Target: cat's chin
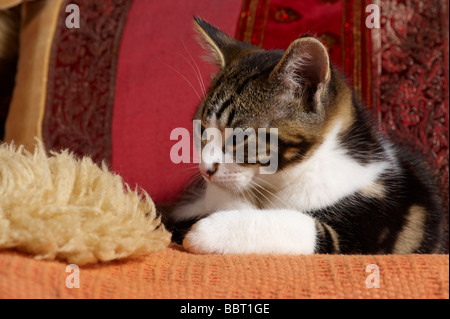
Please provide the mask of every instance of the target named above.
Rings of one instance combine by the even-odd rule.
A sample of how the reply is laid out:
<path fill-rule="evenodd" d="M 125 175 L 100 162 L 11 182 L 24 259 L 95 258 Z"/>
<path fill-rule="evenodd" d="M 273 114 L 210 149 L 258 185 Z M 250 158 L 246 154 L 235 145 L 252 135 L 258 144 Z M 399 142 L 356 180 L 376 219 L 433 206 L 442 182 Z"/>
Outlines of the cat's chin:
<path fill-rule="evenodd" d="M 247 188 L 249 182 L 241 180 L 237 181 L 229 181 L 217 180 L 213 180 L 208 182 L 223 189 L 229 191 L 233 193 L 239 192 L 239 190 Z"/>

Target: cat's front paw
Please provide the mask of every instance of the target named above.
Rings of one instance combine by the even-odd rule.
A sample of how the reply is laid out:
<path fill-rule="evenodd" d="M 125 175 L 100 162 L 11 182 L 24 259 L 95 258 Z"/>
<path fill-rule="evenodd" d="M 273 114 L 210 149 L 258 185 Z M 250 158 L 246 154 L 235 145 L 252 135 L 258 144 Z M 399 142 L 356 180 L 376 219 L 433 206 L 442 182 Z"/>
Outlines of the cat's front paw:
<path fill-rule="evenodd" d="M 251 253 L 268 254 L 272 253 L 283 254 L 313 254 L 315 247 L 316 230 L 314 220 L 309 216 L 296 211 L 286 210 L 232 210 L 216 212 L 197 222 L 187 234 L 182 245 L 190 252 L 201 254 L 247 254 Z"/>
<path fill-rule="evenodd" d="M 187 234 L 183 241 L 183 247 L 192 253 L 203 254 L 224 254 L 229 252 L 226 246 L 232 245 L 232 235 L 229 231 L 233 231 L 233 222 L 238 218 L 239 212 L 237 211 L 224 211 L 215 213 L 207 217 L 202 219 L 193 225 L 191 229 Z"/>

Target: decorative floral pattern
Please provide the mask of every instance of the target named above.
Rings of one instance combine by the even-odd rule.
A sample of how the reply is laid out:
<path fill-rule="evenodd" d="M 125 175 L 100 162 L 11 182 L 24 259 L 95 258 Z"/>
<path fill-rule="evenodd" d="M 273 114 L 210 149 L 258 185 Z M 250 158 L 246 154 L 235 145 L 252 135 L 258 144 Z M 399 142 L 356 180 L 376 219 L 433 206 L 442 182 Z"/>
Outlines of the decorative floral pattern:
<path fill-rule="evenodd" d="M 243 0 L 240 17 L 238 23 L 238 27 L 236 37 L 239 41 L 243 41 L 248 42 L 254 45 L 261 46 L 263 42 L 265 25 L 267 21 L 267 17 L 269 12 L 269 4 L 270 0 Z"/>
<path fill-rule="evenodd" d="M 287 7 L 283 7 L 276 5 L 271 5 L 269 11 L 270 9 L 270 18 L 275 21 L 281 23 L 288 23 L 301 19 L 302 15 L 297 11 L 294 9 Z"/>
<path fill-rule="evenodd" d="M 335 50 L 341 49 L 341 45 L 340 38 L 337 34 L 330 31 L 326 31 L 328 32 L 319 33 L 317 36 L 319 40 L 323 43 L 328 50 L 329 55 L 333 55 Z"/>
<path fill-rule="evenodd" d="M 380 124 L 382 128 L 401 143 L 414 146 L 415 150 L 425 155 L 430 165 L 440 178 L 442 194 L 447 215 L 448 226 L 449 154 L 448 144 L 449 128 L 448 89 L 448 51 L 448 34 L 446 2 L 438 0 L 418 1 L 407 1 L 391 0 L 382 2 L 381 33 L 381 50 L 380 99 L 378 112 Z"/>
<path fill-rule="evenodd" d="M 53 45 L 50 64 L 48 90 L 45 115 L 42 130 L 43 137 L 47 147 L 53 149 L 69 148 L 77 154 L 82 155 L 89 154 L 97 163 L 105 160 L 109 163 L 111 154 L 111 126 L 115 87 L 116 66 L 118 55 L 118 49 L 127 13 L 132 1 L 124 0 L 111 0 L 101 1 L 79 0 L 70 2 L 78 5 L 80 9 L 80 28 L 69 29 L 64 25 L 67 14 L 65 10 L 68 0 L 62 7 Z"/>

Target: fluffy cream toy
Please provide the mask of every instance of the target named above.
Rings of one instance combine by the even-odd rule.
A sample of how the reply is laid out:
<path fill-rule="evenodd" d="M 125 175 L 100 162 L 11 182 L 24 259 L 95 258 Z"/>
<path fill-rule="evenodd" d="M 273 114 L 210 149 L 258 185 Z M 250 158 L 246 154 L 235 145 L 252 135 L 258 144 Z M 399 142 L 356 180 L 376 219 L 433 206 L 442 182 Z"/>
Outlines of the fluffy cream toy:
<path fill-rule="evenodd" d="M 59 153 L 52 152 L 48 157 L 41 142 L 37 141 L 34 153 L 26 151 L 22 146 L 16 147 L 12 144 L 0 144 L 0 248 L 14 248 L 20 251 L 33 254 L 40 259 L 60 259 L 79 265 L 142 255 L 165 248 L 170 242 L 170 235 L 157 217 L 154 204 L 146 191 L 133 191 L 119 176 L 109 172 L 105 165 L 100 168 L 88 157 L 78 159 L 66 150 Z"/>

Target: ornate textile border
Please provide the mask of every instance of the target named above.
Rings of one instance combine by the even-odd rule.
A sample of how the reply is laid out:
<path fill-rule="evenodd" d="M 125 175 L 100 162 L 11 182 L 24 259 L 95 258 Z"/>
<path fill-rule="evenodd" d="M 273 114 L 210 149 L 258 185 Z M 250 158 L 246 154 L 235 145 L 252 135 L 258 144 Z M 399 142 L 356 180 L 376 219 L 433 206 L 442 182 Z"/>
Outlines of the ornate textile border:
<path fill-rule="evenodd" d="M 344 40 L 343 52 L 345 72 L 350 76 L 355 89 L 366 104 L 377 112 L 379 126 L 398 143 L 409 147 L 413 146 L 415 151 L 424 155 L 427 159 L 429 164 L 440 179 L 444 208 L 447 218 L 446 224 L 448 229 L 448 213 L 449 207 L 448 194 L 449 184 L 448 139 L 449 135 L 448 64 L 448 1 L 441 0 L 408 1 L 392 0 L 371 2 L 379 5 L 381 13 L 380 29 L 368 29 L 365 25 L 365 6 L 370 2 L 365 0 L 362 7 L 359 1 L 344 0 L 342 35 Z M 448 234 L 446 246 L 448 251 Z"/>
<path fill-rule="evenodd" d="M 82 155 L 88 154 L 97 162 L 105 161 L 110 162 L 111 156 L 111 128 L 115 89 L 115 84 L 119 46 L 128 11 L 133 1 L 127 0 L 117 0 L 97 1 L 83 0 L 71 1 L 67 0 L 62 6 L 50 58 L 46 107 L 42 130 L 44 142 L 49 149 L 55 149 L 70 148 L 74 153 Z M 69 3 L 77 4 L 80 9 L 80 28 L 69 29 L 65 25 L 65 21 L 68 14 L 64 10 Z"/>
<path fill-rule="evenodd" d="M 240 18 L 239 18 L 237 31 L 236 34 L 236 38 L 240 41 L 244 41 L 258 46 L 262 46 L 263 41 L 264 37 L 264 32 L 267 21 L 269 10 L 269 4 L 270 0 L 244 0 L 242 5 Z"/>
<path fill-rule="evenodd" d="M 446 245 L 448 253 L 449 167 L 449 113 L 448 78 L 449 74 L 448 63 L 448 1 L 442 0 L 402 1 L 398 0 L 381 1 L 381 21 L 380 48 L 381 66 L 379 67 L 380 87 L 379 103 L 377 109 L 380 127 L 400 143 L 415 147 L 415 151 L 424 155 L 440 180 L 439 195 L 443 197 L 443 203 L 447 218 L 446 227 Z"/>

